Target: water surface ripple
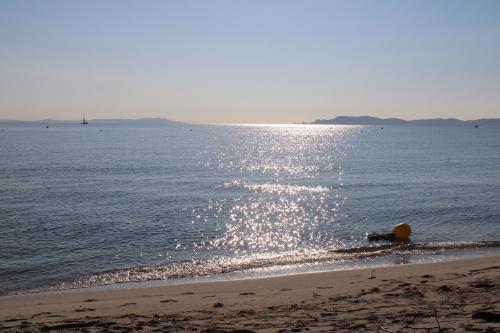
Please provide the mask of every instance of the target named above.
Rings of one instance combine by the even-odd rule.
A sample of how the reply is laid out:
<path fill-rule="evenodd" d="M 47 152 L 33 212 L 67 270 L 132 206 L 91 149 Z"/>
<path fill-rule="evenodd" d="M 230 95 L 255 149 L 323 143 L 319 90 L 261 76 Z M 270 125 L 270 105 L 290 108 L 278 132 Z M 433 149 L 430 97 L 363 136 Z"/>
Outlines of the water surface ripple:
<path fill-rule="evenodd" d="M 444 127 L 387 127 L 290 125 L 258 126 L 185 125 L 150 127 L 108 125 L 98 128 L 91 123 L 87 126 L 7 126 L 0 134 L 0 228 L 0 294 L 39 289 L 86 287 L 114 283 L 238 272 L 261 268 L 371 258 L 400 253 L 415 255 L 497 248 L 500 235 L 500 130 L 492 128 Z M 411 245 L 374 246 L 365 240 L 366 232 L 387 230 L 400 221 L 410 222 L 414 230 Z"/>

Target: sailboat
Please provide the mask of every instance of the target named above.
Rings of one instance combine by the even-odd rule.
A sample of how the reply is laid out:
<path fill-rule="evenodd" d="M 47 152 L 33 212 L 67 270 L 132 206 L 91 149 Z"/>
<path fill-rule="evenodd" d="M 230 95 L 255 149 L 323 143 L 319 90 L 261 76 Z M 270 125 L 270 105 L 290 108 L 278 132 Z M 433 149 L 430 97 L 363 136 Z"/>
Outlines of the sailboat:
<path fill-rule="evenodd" d="M 81 122 L 81 125 L 87 125 L 88 123 L 85 119 L 84 115 L 83 118 Z"/>

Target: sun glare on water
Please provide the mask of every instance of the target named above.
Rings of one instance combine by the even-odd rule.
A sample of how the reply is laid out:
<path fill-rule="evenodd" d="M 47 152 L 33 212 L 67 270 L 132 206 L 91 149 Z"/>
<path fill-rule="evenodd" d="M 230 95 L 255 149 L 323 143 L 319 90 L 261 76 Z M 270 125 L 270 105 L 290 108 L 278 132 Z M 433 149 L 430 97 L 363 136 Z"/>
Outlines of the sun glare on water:
<path fill-rule="evenodd" d="M 235 177 L 221 186 L 234 190 L 236 195 L 231 202 L 224 200 L 214 200 L 209 207 L 215 212 L 227 211 L 228 219 L 219 226 L 222 236 L 211 241 L 211 246 L 228 249 L 238 254 L 280 252 L 294 250 L 301 248 L 323 248 L 326 244 L 334 246 L 335 242 L 334 228 L 336 221 L 342 214 L 342 206 L 345 199 L 342 194 L 342 160 L 348 146 L 346 138 L 355 135 L 361 128 L 350 126 L 281 125 L 255 126 L 251 124 L 234 145 L 226 146 L 211 163 L 212 168 L 231 172 Z M 329 234 L 320 231 L 325 228 L 330 230 Z"/>

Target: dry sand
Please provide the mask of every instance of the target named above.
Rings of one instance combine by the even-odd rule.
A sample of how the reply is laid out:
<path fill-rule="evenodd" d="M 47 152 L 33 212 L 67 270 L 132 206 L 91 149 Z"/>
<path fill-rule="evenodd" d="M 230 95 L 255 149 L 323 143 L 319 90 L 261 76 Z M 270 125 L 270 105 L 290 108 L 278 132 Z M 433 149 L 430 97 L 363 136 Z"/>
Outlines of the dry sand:
<path fill-rule="evenodd" d="M 196 283 L 179 285 L 143 288 L 90 290 L 16 296 L 0 298 L 0 332 L 25 331 L 89 331 L 125 332 L 136 331 L 157 332 L 178 331 L 193 332 L 334 332 L 459 332 L 463 331 L 500 332 L 500 255 L 440 263 L 403 265 L 379 268 L 371 275 L 372 269 L 364 269 L 295 275 L 248 280 Z"/>

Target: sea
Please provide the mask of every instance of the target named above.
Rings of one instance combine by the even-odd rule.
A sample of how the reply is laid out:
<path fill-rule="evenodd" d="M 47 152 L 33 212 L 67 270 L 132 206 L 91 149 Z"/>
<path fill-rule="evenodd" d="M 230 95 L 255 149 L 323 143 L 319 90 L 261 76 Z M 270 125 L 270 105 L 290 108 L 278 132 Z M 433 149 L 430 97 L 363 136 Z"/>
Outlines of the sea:
<path fill-rule="evenodd" d="M 93 123 L 87 125 L 56 123 L 49 126 L 42 122 L 25 124 L 0 124 L 0 295 L 73 289 L 168 284 L 214 280 L 250 278 L 287 274 L 448 260 L 500 253 L 500 128 L 457 126 L 442 127 L 309 125 L 195 125 L 183 124 L 161 125 Z M 368 242 L 366 238 L 368 232 L 390 232 L 397 223 L 408 223 L 413 231 L 409 243 Z"/>

